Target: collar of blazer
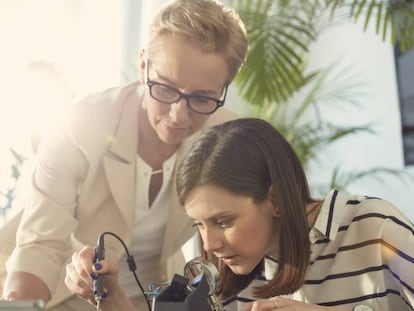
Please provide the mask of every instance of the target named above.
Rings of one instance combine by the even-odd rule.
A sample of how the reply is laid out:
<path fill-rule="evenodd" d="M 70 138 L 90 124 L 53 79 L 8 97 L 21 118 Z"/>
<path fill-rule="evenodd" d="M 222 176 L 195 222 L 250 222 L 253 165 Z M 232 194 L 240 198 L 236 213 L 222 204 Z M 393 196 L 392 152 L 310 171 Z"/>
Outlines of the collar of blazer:
<path fill-rule="evenodd" d="M 119 102 L 124 107 L 117 127 L 111 139 L 110 153 L 107 154 L 104 159 L 104 165 L 110 189 L 116 203 L 120 209 L 127 223 L 130 224 L 133 217 L 133 205 L 134 207 L 136 153 L 138 141 L 138 113 L 139 102 L 142 96 L 141 94 L 142 88 L 133 83 L 133 88 L 127 89 L 125 95 L 119 98 Z M 138 98 L 136 95 L 136 89 L 138 92 Z"/>

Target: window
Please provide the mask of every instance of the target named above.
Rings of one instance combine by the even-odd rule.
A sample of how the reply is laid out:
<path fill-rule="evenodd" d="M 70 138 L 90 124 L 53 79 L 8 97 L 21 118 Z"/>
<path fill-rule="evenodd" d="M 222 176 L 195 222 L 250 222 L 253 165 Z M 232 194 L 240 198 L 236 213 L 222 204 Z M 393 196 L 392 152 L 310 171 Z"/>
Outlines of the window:
<path fill-rule="evenodd" d="M 16 153 L 26 158 L 30 157 L 37 142 L 50 128 L 56 122 L 66 106 L 90 93 L 110 87 L 120 82 L 121 72 L 120 68 L 122 43 L 122 1 L 104 0 L 44 0 L 40 1 L 24 0 L 13 0 L 11 1 L 0 1 L 0 36 L 2 43 L 0 54 L 0 209 L 0 217 L 11 203 L 15 181 L 19 168 L 16 162 Z"/>
<path fill-rule="evenodd" d="M 402 133 L 404 153 L 404 160 L 406 165 L 414 165 L 414 48 L 404 53 L 400 51 L 397 43 L 395 50 L 395 59 L 397 80 L 400 105 L 402 129 Z"/>

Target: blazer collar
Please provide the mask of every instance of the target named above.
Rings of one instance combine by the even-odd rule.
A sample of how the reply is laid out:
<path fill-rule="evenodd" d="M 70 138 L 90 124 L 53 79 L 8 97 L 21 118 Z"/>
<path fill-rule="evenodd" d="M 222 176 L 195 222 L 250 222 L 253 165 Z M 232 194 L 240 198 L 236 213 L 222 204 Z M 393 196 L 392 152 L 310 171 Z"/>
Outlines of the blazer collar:
<path fill-rule="evenodd" d="M 169 220 L 165 231 L 163 248 L 162 251 L 162 260 L 166 261 L 168 257 L 172 255 L 173 251 L 179 249 L 195 232 L 191 224 L 192 222 L 183 209 L 179 204 L 177 193 L 175 189 L 176 187 L 175 179 L 173 183 L 174 190 L 171 196 L 171 208 L 169 214 Z M 188 138 L 184 140 L 177 151 L 175 170 L 177 169 L 180 162 L 184 156 L 189 150 L 194 141 L 202 134 L 200 130 Z"/>
<path fill-rule="evenodd" d="M 104 165 L 110 190 L 117 205 L 120 209 L 124 217 L 127 224 L 130 225 L 133 215 L 135 200 L 136 157 L 137 153 L 138 135 L 138 114 L 140 102 L 142 98 L 141 93 L 142 88 L 135 84 L 133 91 L 126 93 L 124 97 L 119 99 L 120 104 L 124 104 L 122 114 L 117 128 L 113 136 L 110 151 L 104 158 Z"/>

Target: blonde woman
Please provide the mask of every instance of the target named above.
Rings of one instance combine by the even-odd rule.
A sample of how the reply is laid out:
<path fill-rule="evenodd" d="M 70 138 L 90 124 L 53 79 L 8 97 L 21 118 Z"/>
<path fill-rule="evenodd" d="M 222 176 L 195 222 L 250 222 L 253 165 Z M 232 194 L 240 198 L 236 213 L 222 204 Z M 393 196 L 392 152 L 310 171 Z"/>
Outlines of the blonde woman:
<path fill-rule="evenodd" d="M 93 310 L 95 306 L 69 292 L 64 283 L 65 265 L 74 251 L 78 251 L 85 245 L 94 245 L 102 232 L 109 231 L 116 233 L 126 242 L 137 262 L 140 278 L 145 288 L 149 283 L 163 281 L 174 272 L 182 272 L 183 261 L 169 262 L 192 234 L 190 222 L 178 205 L 174 182 L 176 163 L 186 152 L 195 138 L 209 126 L 237 117 L 223 107 L 225 102 L 227 89 L 246 57 L 247 39 L 243 24 L 234 11 L 213 0 L 178 0 L 172 2 L 160 11 L 152 23 L 149 43 L 140 55 L 140 80 L 87 98 L 70 112 L 65 124 L 40 143 L 30 188 L 26 190 L 26 204 L 17 234 L 17 243 L 7 262 L 7 276 L 3 291 L 3 299 L 11 300 L 30 299 L 42 299 L 48 302 L 47 310 Z M 135 307 L 142 306 L 146 303 L 135 284 L 133 275 L 120 263 L 121 285 Z M 118 261 L 123 254 L 123 249 L 114 239 L 106 242 L 106 257 Z M 82 287 L 90 288 L 92 279 L 84 276 Z"/>

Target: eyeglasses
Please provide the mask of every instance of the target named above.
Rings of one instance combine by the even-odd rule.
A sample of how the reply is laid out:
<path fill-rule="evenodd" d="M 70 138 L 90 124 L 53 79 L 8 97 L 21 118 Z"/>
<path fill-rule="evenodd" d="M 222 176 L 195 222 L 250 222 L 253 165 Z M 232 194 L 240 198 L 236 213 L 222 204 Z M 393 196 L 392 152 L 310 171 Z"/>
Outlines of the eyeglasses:
<path fill-rule="evenodd" d="M 157 82 L 151 80 L 149 76 L 149 70 L 150 62 L 151 61 L 147 60 L 147 80 L 146 84 L 148 85 L 151 97 L 156 100 L 164 104 L 171 104 L 176 103 L 183 98 L 185 99 L 188 107 L 193 111 L 202 114 L 211 114 L 215 112 L 219 107 L 223 106 L 225 101 L 228 87 L 228 84 L 225 85 L 223 99 L 221 100 L 214 98 L 206 96 L 191 94 L 186 94 L 181 92 L 175 88 L 169 85 Z"/>

